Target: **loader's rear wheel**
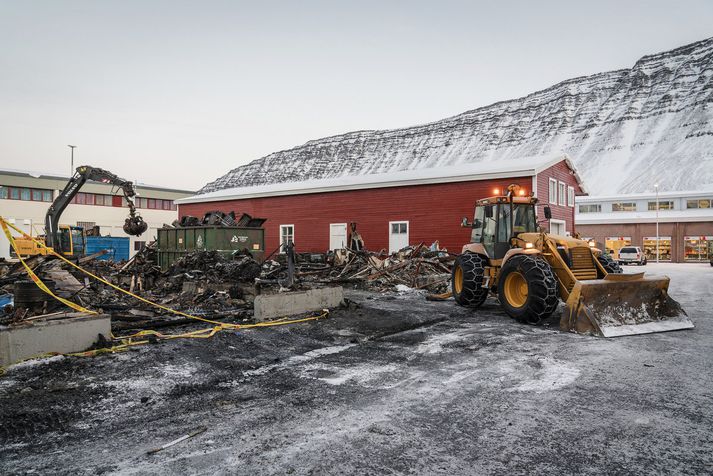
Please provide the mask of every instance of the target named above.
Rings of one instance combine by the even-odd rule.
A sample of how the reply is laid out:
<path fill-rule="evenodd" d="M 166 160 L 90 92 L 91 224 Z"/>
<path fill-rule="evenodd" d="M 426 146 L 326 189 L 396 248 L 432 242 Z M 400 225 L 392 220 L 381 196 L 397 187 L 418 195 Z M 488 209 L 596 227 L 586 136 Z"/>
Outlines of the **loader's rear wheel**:
<path fill-rule="evenodd" d="M 507 260 L 501 270 L 498 282 L 498 293 L 500 302 L 506 313 L 516 320 L 530 324 L 538 324 L 552 314 L 557 308 L 559 300 L 557 281 L 549 265 L 543 258 L 529 255 L 518 255 Z"/>
<path fill-rule="evenodd" d="M 621 266 L 608 255 L 600 255 L 596 258 L 608 274 L 618 274 L 623 272 Z"/>
<path fill-rule="evenodd" d="M 488 289 L 482 287 L 487 259 L 486 257 L 478 254 L 466 252 L 456 258 L 452 271 L 452 292 L 455 300 L 460 306 L 475 307 L 479 307 L 486 300 L 488 293 Z"/>

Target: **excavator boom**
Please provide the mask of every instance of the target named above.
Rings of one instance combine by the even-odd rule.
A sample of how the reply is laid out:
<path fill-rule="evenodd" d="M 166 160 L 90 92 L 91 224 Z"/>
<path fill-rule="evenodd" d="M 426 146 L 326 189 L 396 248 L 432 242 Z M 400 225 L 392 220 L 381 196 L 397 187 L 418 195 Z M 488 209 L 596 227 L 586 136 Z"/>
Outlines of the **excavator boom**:
<path fill-rule="evenodd" d="M 132 182 L 121 178 L 110 172 L 99 168 L 88 166 L 80 166 L 59 195 L 50 206 L 46 214 L 45 223 L 45 242 L 48 247 L 54 247 L 60 243 L 59 220 L 61 215 L 74 197 L 85 183 L 90 180 L 111 184 L 121 188 L 129 206 L 129 216 L 125 221 L 123 229 L 129 235 L 138 236 L 145 232 L 148 226 L 137 212 L 134 203 L 135 191 Z"/>

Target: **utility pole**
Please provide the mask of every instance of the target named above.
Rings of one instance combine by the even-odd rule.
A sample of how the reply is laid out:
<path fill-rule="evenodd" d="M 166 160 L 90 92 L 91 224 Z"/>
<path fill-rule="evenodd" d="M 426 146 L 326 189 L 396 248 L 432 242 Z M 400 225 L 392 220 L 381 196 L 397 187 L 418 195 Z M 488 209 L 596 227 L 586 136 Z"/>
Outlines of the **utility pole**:
<path fill-rule="evenodd" d="M 74 149 L 78 146 L 74 145 L 68 145 L 69 148 L 70 146 L 71 152 L 71 162 L 70 177 L 74 175 L 75 170 L 74 169 Z"/>
<path fill-rule="evenodd" d="M 654 187 L 656 192 L 656 263 L 659 264 L 659 184 L 655 183 Z"/>

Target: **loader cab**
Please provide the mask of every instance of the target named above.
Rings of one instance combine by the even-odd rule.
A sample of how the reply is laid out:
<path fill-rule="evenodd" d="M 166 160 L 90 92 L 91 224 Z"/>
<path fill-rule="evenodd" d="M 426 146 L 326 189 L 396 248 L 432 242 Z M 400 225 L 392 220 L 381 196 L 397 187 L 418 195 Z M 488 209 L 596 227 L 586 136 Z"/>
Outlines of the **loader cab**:
<path fill-rule="evenodd" d="M 514 199 L 512 204 L 504 197 L 495 197 L 477 202 L 472 226 L 471 243 L 482 243 L 489 256 L 495 259 L 502 259 L 511 247 L 510 241 L 512 237 L 522 233 L 537 231 L 537 224 L 535 216 L 535 205 L 528 199 Z"/>
<path fill-rule="evenodd" d="M 83 256 L 85 251 L 85 238 L 84 231 L 82 227 L 64 225 L 60 225 L 60 238 L 59 249 L 54 251 L 60 252 L 63 256 L 72 257 L 76 257 Z"/>

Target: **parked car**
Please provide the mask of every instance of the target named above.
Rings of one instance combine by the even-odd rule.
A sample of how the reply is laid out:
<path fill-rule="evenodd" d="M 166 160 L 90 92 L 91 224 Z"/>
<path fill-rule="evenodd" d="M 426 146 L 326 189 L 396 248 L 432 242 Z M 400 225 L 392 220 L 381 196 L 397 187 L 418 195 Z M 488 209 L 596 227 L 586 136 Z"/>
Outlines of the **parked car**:
<path fill-rule="evenodd" d="M 629 264 L 646 265 L 647 261 L 646 257 L 644 253 L 640 247 L 627 246 L 620 249 L 619 254 L 618 260 L 619 264 Z"/>

